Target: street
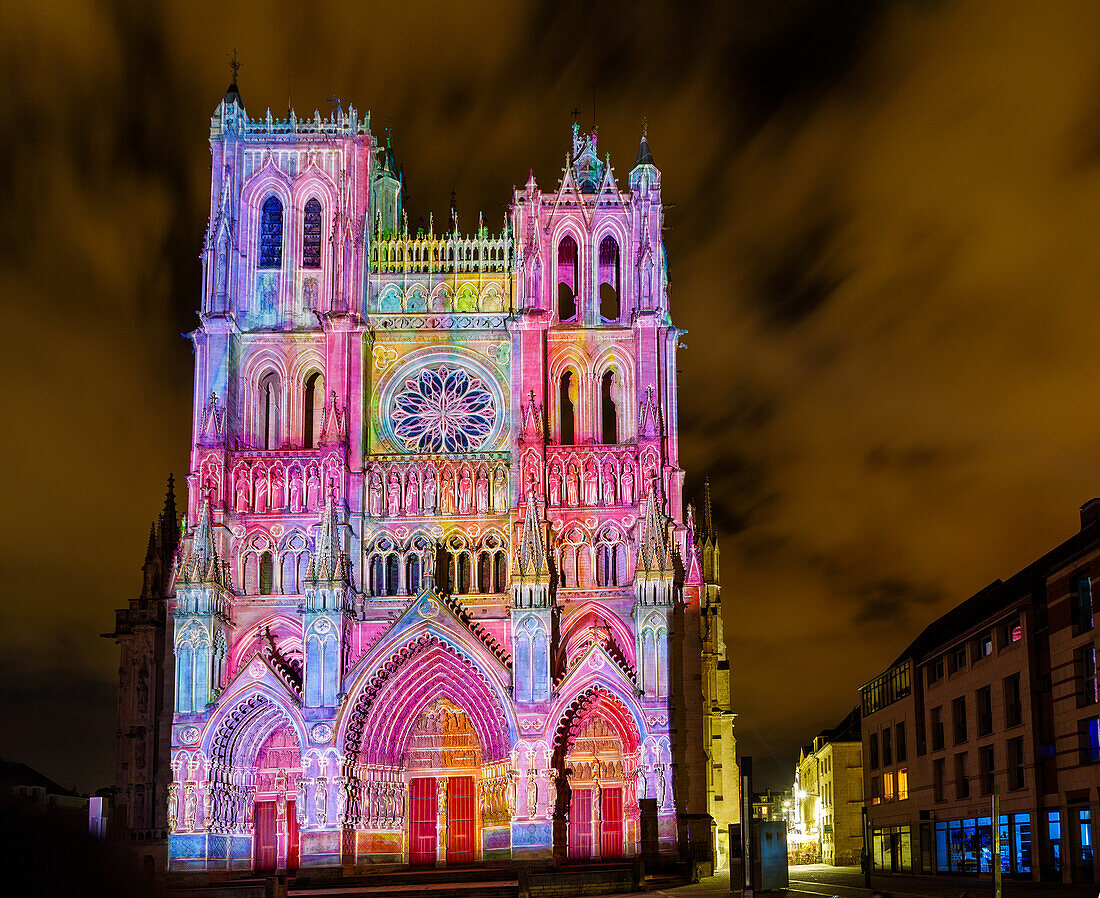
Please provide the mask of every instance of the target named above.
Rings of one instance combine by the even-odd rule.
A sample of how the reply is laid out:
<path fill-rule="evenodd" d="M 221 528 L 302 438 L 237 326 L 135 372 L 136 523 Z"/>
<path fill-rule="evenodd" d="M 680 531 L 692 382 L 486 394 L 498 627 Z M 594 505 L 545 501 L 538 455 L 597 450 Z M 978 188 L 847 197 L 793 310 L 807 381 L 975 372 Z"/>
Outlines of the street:
<path fill-rule="evenodd" d="M 878 891 L 886 898 L 960 898 L 965 895 L 971 898 L 991 898 L 992 884 L 989 879 L 978 880 L 969 878 L 892 875 L 873 875 L 871 891 L 864 887 L 862 874 L 858 867 L 835 867 L 819 864 L 789 867 L 790 885 L 785 894 L 832 898 L 866 898 Z M 1002 888 L 1003 898 L 1052 898 L 1057 895 L 1072 898 L 1091 898 L 1097 894 L 1097 886 L 1089 884 L 1066 885 L 1059 883 L 1037 883 L 1005 879 Z M 726 896 L 730 894 L 728 873 L 722 872 L 696 884 L 670 888 L 655 889 L 650 894 L 680 898 L 684 896 Z"/>

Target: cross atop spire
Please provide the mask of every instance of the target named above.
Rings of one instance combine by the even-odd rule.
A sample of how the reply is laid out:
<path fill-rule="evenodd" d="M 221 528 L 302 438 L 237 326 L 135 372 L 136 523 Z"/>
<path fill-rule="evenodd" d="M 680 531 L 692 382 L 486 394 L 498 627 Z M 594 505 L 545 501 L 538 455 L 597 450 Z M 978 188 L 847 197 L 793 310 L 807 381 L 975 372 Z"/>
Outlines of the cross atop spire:
<path fill-rule="evenodd" d="M 228 106 L 235 104 L 243 110 L 244 106 L 238 87 L 238 77 L 241 64 L 238 59 L 237 51 L 234 48 L 229 64 L 232 72 L 231 83 L 227 89 L 223 102 Z"/>

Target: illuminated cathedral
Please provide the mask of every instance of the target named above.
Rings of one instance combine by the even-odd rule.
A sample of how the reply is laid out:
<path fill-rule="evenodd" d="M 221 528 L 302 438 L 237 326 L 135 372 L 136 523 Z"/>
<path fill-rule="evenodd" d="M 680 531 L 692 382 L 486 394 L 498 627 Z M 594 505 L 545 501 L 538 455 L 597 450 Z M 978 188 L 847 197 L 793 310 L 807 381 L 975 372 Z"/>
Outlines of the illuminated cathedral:
<path fill-rule="evenodd" d="M 682 334 L 670 320 L 660 175 L 644 134 L 625 186 L 575 123 L 559 183 L 545 192 L 532 176 L 514 191 L 502 232 L 461 235 L 455 213 L 446 227 L 408 229 L 403 182 L 390 142 L 380 143 L 356 108 L 283 120 L 248 116 L 234 81 L 211 120 L 210 218 L 203 245 L 200 323 L 191 334 L 195 358 L 193 434 L 182 532 L 150 542 L 155 577 L 143 594 L 145 616 L 123 610 L 116 631 L 124 652 L 116 812 L 131 831 L 166 832 L 170 870 L 272 870 L 367 864 L 458 865 L 496 859 L 571 862 L 649 854 L 706 860 L 724 852 L 726 825 L 738 819 L 738 789 L 718 577 L 718 549 L 707 500 L 699 519 L 684 501 L 677 432 L 676 358 Z M 136 713 L 135 684 L 161 678 L 162 716 L 148 696 Z"/>

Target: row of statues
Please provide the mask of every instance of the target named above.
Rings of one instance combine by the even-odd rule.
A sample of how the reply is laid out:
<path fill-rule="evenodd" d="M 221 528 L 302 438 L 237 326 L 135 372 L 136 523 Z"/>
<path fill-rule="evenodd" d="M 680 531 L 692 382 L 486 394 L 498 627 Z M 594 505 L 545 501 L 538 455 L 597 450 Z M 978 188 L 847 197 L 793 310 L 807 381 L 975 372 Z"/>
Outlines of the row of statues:
<path fill-rule="evenodd" d="M 368 513 L 375 518 L 440 514 L 445 515 L 461 515 L 495 513 L 502 514 L 508 512 L 510 503 L 507 472 L 503 464 L 496 465 L 491 473 L 487 465 L 480 465 L 473 469 L 468 465 L 437 465 L 400 466 L 390 465 L 388 472 L 381 466 L 371 469 L 368 480 Z"/>

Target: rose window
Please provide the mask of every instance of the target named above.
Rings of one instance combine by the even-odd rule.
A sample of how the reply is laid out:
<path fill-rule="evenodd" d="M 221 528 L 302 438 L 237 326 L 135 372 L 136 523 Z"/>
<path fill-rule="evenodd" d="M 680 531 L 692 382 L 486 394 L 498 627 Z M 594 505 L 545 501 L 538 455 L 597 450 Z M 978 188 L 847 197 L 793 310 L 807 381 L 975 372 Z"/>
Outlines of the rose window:
<path fill-rule="evenodd" d="M 423 368 L 402 382 L 394 395 L 391 416 L 393 433 L 407 450 L 419 452 L 465 452 L 479 449 L 492 432 L 496 423 L 497 411 L 493 396 L 483 379 L 453 364 L 440 364 Z"/>

